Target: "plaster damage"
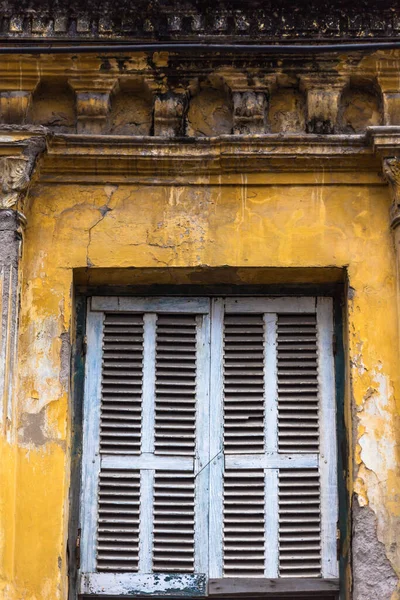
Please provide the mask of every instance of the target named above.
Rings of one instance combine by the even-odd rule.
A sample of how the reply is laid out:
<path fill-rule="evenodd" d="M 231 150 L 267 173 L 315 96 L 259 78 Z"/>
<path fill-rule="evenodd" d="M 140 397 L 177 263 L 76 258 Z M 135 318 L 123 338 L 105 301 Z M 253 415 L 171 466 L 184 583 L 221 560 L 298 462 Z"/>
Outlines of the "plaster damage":
<path fill-rule="evenodd" d="M 384 546 L 378 539 L 376 518 L 372 509 L 367 506 L 361 507 L 356 496 L 353 502 L 353 533 L 354 537 L 353 552 L 353 563 L 355 567 L 353 571 L 354 589 L 353 600 L 375 600 L 379 598 L 383 600 L 391 600 L 397 587 L 398 579 L 386 555 Z"/>
<path fill-rule="evenodd" d="M 358 327 L 354 326 L 350 336 L 350 344 L 354 349 L 352 364 L 352 377 L 354 394 L 353 415 L 355 446 L 354 485 L 352 537 L 353 541 L 353 556 L 352 560 L 354 588 L 353 597 L 357 600 L 381 597 L 390 600 L 398 598 L 400 548 L 398 543 L 400 532 L 400 520 L 398 479 L 399 475 L 398 458 L 397 407 L 394 394 L 394 380 L 384 373 L 383 363 L 380 358 L 375 365 L 369 366 L 371 355 L 371 338 L 361 339 Z M 354 314 L 356 322 L 362 318 L 362 303 L 357 292 L 351 298 L 350 311 Z M 361 383 L 362 396 L 355 395 L 355 391 Z M 382 346 L 377 356 L 383 357 L 386 349 Z"/>
<path fill-rule="evenodd" d="M 50 473 L 55 486 L 48 490 L 46 513 L 55 510 L 50 520 L 58 535 L 48 546 L 48 577 L 60 583 L 57 557 L 63 554 L 63 531 L 65 496 L 67 488 L 66 461 L 63 444 L 68 440 L 67 382 L 69 349 L 68 335 L 72 316 L 72 268 L 86 267 L 88 255 L 93 270 L 100 266 L 113 270 L 131 266 L 163 270 L 167 264 L 173 281 L 180 281 L 172 267 L 205 265 L 214 266 L 233 264 L 244 267 L 234 276 L 246 282 L 246 266 L 303 267 L 352 264 L 349 273 L 353 294 L 349 316 L 349 354 L 352 361 L 352 386 L 358 426 L 355 441 L 359 447 L 355 489 L 377 528 L 368 530 L 368 546 L 377 551 L 388 575 L 383 582 L 376 576 L 383 597 L 395 599 L 398 558 L 396 540 L 399 524 L 397 497 L 399 485 L 395 467 L 395 432 L 392 424 L 395 405 L 393 390 L 397 383 L 397 335 L 392 324 L 395 319 L 395 283 L 392 273 L 394 259 L 387 225 L 388 193 L 386 187 L 302 185 L 266 186 L 261 175 L 243 178 L 240 186 L 232 187 L 227 177 L 217 184 L 204 180 L 200 186 L 98 185 L 38 185 L 33 188 L 23 263 L 24 276 L 21 317 L 20 387 L 19 398 L 21 448 L 29 452 L 22 460 L 25 481 L 45 486 Z M 357 517 L 354 522 L 353 536 L 356 552 L 353 558 L 355 588 L 361 599 L 365 591 L 361 584 L 365 562 L 370 554 L 361 552 L 366 533 Z M 34 567 L 24 574 L 30 586 L 19 588 L 20 597 L 29 592 L 35 600 L 54 600 L 54 595 L 42 592 L 43 578 Z M 24 534 L 16 540 L 17 552 L 30 539 Z M 48 465 L 41 476 L 44 455 Z M 371 257 L 368 265 L 363 261 L 366 253 Z M 34 507 L 35 521 L 40 512 Z M 63 564 L 60 577 L 66 577 Z M 91 235 L 88 254 L 88 231 Z M 106 281 L 119 281 L 116 276 Z M 294 201 L 299 208 L 293 212 Z"/>

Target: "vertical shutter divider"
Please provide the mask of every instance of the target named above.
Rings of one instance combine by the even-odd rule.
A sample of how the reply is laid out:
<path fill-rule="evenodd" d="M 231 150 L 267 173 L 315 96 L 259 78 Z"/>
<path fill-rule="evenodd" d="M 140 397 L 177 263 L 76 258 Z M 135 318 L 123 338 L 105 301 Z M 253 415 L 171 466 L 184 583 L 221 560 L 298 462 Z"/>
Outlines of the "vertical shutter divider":
<path fill-rule="evenodd" d="M 153 565 L 153 516 L 154 494 L 154 482 L 155 470 L 141 470 L 140 477 L 140 499 L 139 552 L 139 573 L 151 573 Z"/>
<path fill-rule="evenodd" d="M 318 297 L 317 302 L 317 333 L 318 355 L 319 403 L 320 455 L 321 535 L 322 577 L 338 577 L 338 565 L 336 553 L 336 534 L 338 515 L 337 488 L 337 466 L 335 382 L 333 348 L 333 303 L 331 298 Z"/>
<path fill-rule="evenodd" d="M 223 576 L 223 477 L 224 471 L 223 438 L 224 417 L 223 408 L 223 342 L 224 300 L 220 298 L 212 299 L 211 336 L 210 385 L 210 431 L 209 436 L 210 458 L 210 518 L 209 541 L 209 578 L 219 578 Z"/>
<path fill-rule="evenodd" d="M 143 367 L 142 425 L 141 453 L 154 453 L 155 429 L 155 376 L 156 354 L 156 329 L 157 315 L 153 313 L 145 313 L 143 317 L 144 326 Z M 140 502 L 139 549 L 139 573 L 151 573 L 153 565 L 153 528 L 154 514 L 153 510 L 154 500 L 154 470 L 141 470 L 141 484 Z"/>
<path fill-rule="evenodd" d="M 142 432 L 141 453 L 153 453 L 155 445 L 155 380 L 156 350 L 156 329 L 157 315 L 154 313 L 146 313 L 143 318 L 144 324 L 143 371 L 143 386 L 142 409 Z"/>
<path fill-rule="evenodd" d="M 279 529 L 278 494 L 278 477 L 279 473 L 278 469 L 265 469 L 265 534 L 266 538 L 265 549 L 265 565 L 264 576 L 268 578 L 278 578 L 279 549 Z"/>
<path fill-rule="evenodd" d="M 266 452 L 277 452 L 278 448 L 278 400 L 277 377 L 277 314 L 264 313 L 265 342 L 264 369 L 265 418 L 264 420 L 265 428 L 264 432 L 265 438 L 264 443 Z"/>
<path fill-rule="evenodd" d="M 208 434 L 210 421 L 209 385 L 210 369 L 210 315 L 197 316 L 197 341 L 196 345 L 197 363 L 197 383 L 196 387 L 197 409 L 196 420 L 197 424 L 196 431 L 195 486 L 195 572 L 202 573 L 208 573 L 208 553 L 209 537 L 208 533 L 209 519 L 209 438 Z"/>
<path fill-rule="evenodd" d="M 277 313 L 264 313 L 264 320 L 265 352 L 264 361 L 265 417 L 264 421 L 265 427 L 265 451 L 276 453 L 278 449 L 278 397 L 277 374 Z M 279 547 L 278 518 L 278 469 L 265 469 L 265 534 L 266 538 L 265 549 L 265 577 L 272 578 L 278 577 Z"/>
<path fill-rule="evenodd" d="M 85 400 L 83 426 L 83 455 L 85 459 L 82 463 L 81 516 L 82 541 L 81 572 L 96 572 L 96 552 L 97 542 L 96 538 L 98 511 L 98 482 L 100 470 L 100 456 L 99 449 L 100 427 L 102 347 L 104 313 L 90 311 L 90 299 L 88 305 L 87 330 L 87 348 L 85 382 L 85 390 L 84 394 Z"/>

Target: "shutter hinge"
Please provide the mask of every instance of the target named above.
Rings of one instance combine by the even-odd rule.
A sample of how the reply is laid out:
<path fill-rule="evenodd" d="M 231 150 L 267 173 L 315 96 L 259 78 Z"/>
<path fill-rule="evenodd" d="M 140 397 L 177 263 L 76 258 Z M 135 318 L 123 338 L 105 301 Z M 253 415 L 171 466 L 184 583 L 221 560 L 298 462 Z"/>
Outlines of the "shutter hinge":
<path fill-rule="evenodd" d="M 339 528 L 337 528 L 336 537 L 337 556 L 337 561 L 339 561 L 341 556 L 341 533 Z"/>
<path fill-rule="evenodd" d="M 337 338 L 336 334 L 333 334 L 332 338 L 332 342 L 333 354 L 336 355 L 337 351 Z"/>
<path fill-rule="evenodd" d="M 85 335 L 82 342 L 82 352 L 83 356 L 86 356 L 87 350 L 87 336 Z"/>
<path fill-rule="evenodd" d="M 81 547 L 81 530 L 79 527 L 76 541 L 75 548 L 75 552 L 76 564 L 78 570 L 80 567 L 80 557 L 81 551 L 80 553 Z"/>

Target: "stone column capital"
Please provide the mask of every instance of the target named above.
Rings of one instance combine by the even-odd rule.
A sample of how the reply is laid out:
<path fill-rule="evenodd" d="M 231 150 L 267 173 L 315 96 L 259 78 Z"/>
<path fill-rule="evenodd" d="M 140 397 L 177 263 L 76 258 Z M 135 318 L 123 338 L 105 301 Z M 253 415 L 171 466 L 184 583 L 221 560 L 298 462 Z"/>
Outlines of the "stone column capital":
<path fill-rule="evenodd" d="M 383 158 L 383 174 L 390 187 L 392 198 L 392 203 L 390 211 L 391 228 L 396 229 L 400 224 L 400 153 L 398 156 Z"/>

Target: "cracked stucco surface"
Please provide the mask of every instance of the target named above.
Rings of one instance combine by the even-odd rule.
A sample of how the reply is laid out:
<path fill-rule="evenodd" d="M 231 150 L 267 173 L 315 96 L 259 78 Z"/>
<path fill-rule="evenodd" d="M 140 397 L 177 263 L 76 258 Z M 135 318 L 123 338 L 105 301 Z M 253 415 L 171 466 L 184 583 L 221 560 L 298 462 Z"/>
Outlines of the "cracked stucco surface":
<path fill-rule="evenodd" d="M 384 544 L 378 540 L 376 519 L 374 511 L 368 506 L 360 506 L 356 497 L 353 503 L 353 536 L 354 540 L 353 547 L 353 571 L 354 587 L 353 600 L 390 600 L 396 589 L 398 579 L 386 555 Z"/>
<path fill-rule="evenodd" d="M 247 267 L 347 267 L 352 292 L 347 311 L 348 355 L 351 367 L 347 384 L 347 425 L 352 431 L 351 406 L 355 406 L 352 473 L 348 480 L 349 494 L 356 492 L 362 511 L 365 507 L 374 524 L 369 534 L 389 572 L 385 592 L 393 600 L 400 598 L 396 585 L 400 569 L 398 544 L 400 517 L 398 458 L 398 347 L 394 253 L 388 225 L 389 194 L 386 186 L 324 184 L 316 174 L 315 184 L 293 185 L 289 174 L 283 185 L 265 185 L 265 176 L 253 175 L 231 185 L 228 175 L 211 184 L 205 177 L 195 185 L 170 185 L 167 180 L 161 185 L 37 185 L 32 187 L 22 269 L 22 297 L 20 339 L 18 413 L 19 447 L 0 449 L 14 475 L 18 495 L 3 492 L 0 514 L 16 514 L 15 525 L 8 525 L 0 542 L 1 563 L 0 594 L 6 600 L 66 600 L 66 560 L 58 561 L 58 556 L 64 557 L 68 517 L 69 429 L 69 343 L 73 306 L 73 268 L 118 270 L 130 267 L 159 269 L 168 274 L 172 283 L 178 279 L 174 267 L 222 266 Z M 355 548 L 362 548 L 363 527 L 354 530 Z M 362 551 L 357 551 L 352 560 L 362 562 Z M 105 283 L 119 283 L 116 273 Z M 364 575 L 361 567 L 356 586 Z M 258 282 L 256 274 L 247 283 Z M 192 283 L 189 276 L 181 283 Z"/>

